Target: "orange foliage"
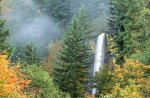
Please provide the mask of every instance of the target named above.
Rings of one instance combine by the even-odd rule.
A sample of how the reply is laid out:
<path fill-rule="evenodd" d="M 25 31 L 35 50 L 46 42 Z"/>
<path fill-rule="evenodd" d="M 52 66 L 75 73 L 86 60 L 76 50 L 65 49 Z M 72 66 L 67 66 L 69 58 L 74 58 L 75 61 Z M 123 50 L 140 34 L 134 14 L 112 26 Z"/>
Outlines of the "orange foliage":
<path fill-rule="evenodd" d="M 54 66 L 54 62 L 56 58 L 57 54 L 57 52 L 60 48 L 61 50 L 61 46 L 59 41 L 55 41 L 52 45 L 50 49 L 50 51 L 48 56 L 44 63 L 44 65 L 43 65 L 45 70 L 51 75 L 52 75 L 52 71 Z"/>
<path fill-rule="evenodd" d="M 87 93 L 86 94 L 85 98 L 95 98 L 95 95 L 94 95 Z"/>
<path fill-rule="evenodd" d="M 18 93 L 18 97 L 19 95 L 22 96 L 24 95 L 21 93 L 21 89 L 22 91 L 27 85 L 31 83 L 31 80 L 25 80 L 23 79 L 23 75 L 20 71 L 18 66 L 10 67 L 9 65 L 11 64 L 9 60 L 8 60 L 6 55 L 0 55 L 0 97 L 5 97 L 12 96 L 14 94 Z"/>

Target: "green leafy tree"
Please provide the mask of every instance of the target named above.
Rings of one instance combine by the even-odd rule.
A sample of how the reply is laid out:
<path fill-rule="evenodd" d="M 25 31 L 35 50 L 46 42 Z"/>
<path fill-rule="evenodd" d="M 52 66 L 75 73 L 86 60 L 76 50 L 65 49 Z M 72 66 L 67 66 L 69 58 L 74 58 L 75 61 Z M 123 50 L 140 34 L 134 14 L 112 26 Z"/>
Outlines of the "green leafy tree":
<path fill-rule="evenodd" d="M 117 65 L 115 65 L 114 69 L 115 70 L 110 73 L 113 75 L 113 78 L 112 78 L 114 82 L 114 86 L 111 92 L 112 93 L 107 93 L 107 95 L 103 98 L 135 98 L 133 97 L 138 98 L 148 98 L 150 96 L 149 89 L 150 91 L 149 82 L 150 78 L 149 76 L 150 66 L 145 65 L 138 61 L 134 61 L 129 59 L 126 59 L 126 61 L 123 66 Z"/>
<path fill-rule="evenodd" d="M 83 16 L 81 14 L 81 12 L 73 17 L 71 22 L 69 26 L 68 27 L 67 31 L 65 34 L 64 39 L 62 43 L 62 46 L 63 50 L 61 51 L 59 51 L 58 56 L 54 70 L 54 81 L 63 92 L 67 92 L 70 93 L 71 97 L 75 98 L 80 97 L 84 97 L 84 96 L 86 89 L 86 84 L 88 80 L 88 76 L 89 60 L 90 53 L 89 44 L 88 42 L 89 36 L 86 31 L 84 26 L 85 26 L 87 22 L 84 21 L 84 24 L 81 19 L 83 19 L 83 18 L 79 16 Z"/>
<path fill-rule="evenodd" d="M 132 54 L 131 58 L 138 59 L 143 63 L 149 65 L 150 63 L 150 38 L 149 40 L 150 36 L 150 27 L 149 29 L 150 25 L 150 9 L 149 9 L 145 7 L 144 7 L 142 11 L 141 12 L 141 13 L 136 19 L 135 27 L 134 28 L 136 27 L 137 28 L 132 31 L 132 36 L 133 42 L 135 53 Z"/>
<path fill-rule="evenodd" d="M 51 77 L 53 74 L 53 69 L 55 65 L 55 59 L 57 58 L 57 54 L 58 50 L 59 50 L 61 49 L 60 45 L 60 41 L 54 41 L 51 46 L 50 49 L 48 56 L 45 60 L 43 66 L 43 67 L 49 74 Z"/>
<path fill-rule="evenodd" d="M 31 79 L 32 81 L 31 85 L 27 88 L 27 92 L 29 92 L 33 95 L 32 96 L 31 98 L 69 98 L 71 97 L 67 94 L 60 91 L 56 85 L 54 85 L 52 77 L 49 76 L 48 72 L 47 72 L 41 68 L 36 65 L 31 65 L 33 66 L 28 66 L 23 69 L 24 71 L 25 74 L 26 72 L 26 78 Z"/>

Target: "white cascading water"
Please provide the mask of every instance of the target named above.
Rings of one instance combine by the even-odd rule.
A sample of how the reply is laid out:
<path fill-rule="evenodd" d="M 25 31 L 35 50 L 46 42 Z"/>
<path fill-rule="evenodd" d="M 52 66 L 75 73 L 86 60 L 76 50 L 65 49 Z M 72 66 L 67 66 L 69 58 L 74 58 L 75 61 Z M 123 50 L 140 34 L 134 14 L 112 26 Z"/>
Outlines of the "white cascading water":
<path fill-rule="evenodd" d="M 101 67 L 102 69 L 102 65 L 104 65 L 105 61 L 105 50 L 106 52 L 105 47 L 105 33 L 103 33 L 99 35 L 98 38 L 96 46 L 95 58 L 94 65 L 94 69 L 93 74 L 94 76 L 97 71 L 98 73 Z M 96 90 L 97 89 L 93 88 L 92 93 L 93 94 L 95 95 L 96 94 Z"/>

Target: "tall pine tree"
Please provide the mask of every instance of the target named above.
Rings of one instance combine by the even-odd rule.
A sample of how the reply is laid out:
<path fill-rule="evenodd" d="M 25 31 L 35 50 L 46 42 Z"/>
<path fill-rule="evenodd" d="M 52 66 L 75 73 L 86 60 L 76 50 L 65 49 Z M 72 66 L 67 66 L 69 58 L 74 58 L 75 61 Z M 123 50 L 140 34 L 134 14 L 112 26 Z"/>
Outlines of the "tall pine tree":
<path fill-rule="evenodd" d="M 80 16 L 84 15 L 84 12 L 80 13 L 81 11 L 78 14 L 73 17 L 71 22 L 69 26 L 68 27 L 67 31 L 65 34 L 64 39 L 62 43 L 63 50 L 58 52 L 58 56 L 54 70 L 54 81 L 63 92 L 68 92 L 73 97 L 71 98 L 83 97 L 85 97 L 84 96 L 86 89 L 86 84 L 88 80 L 88 75 L 89 61 L 90 51 L 88 42 L 89 36 L 89 35 L 87 34 L 88 30 L 84 29 L 89 27 L 83 27 L 86 26 L 87 21 L 81 22 L 84 20 L 80 20 L 84 18 L 80 17 Z"/>
<path fill-rule="evenodd" d="M 115 38 L 116 32 L 118 32 L 119 28 L 117 22 L 117 18 L 115 6 L 114 6 L 112 1 L 110 1 L 109 6 L 109 11 L 110 9 L 109 13 L 110 11 L 108 20 L 107 24 L 108 26 L 107 30 L 108 38 L 107 36 L 108 40 L 108 47 L 109 49 L 108 56 L 109 54 L 108 59 L 109 64 L 110 63 L 114 60 L 113 59 L 117 57 L 117 54 L 118 50 L 116 46 L 116 42 L 114 38 Z"/>
<path fill-rule="evenodd" d="M 0 52 L 5 51 L 9 50 L 8 49 L 8 45 L 6 41 L 8 36 L 9 36 L 9 31 L 4 27 L 5 23 L 5 21 L 4 20 L 0 20 Z"/>
<path fill-rule="evenodd" d="M 117 21 L 117 24 L 118 30 L 115 34 L 115 37 L 114 38 L 118 47 L 118 52 L 119 56 L 117 58 L 117 63 L 121 64 L 125 61 L 124 60 L 125 55 L 126 57 L 130 57 L 133 52 L 134 54 L 134 48 L 132 36 L 132 31 L 137 28 L 135 27 L 136 19 L 140 14 L 140 12 L 143 8 L 144 0 L 131 0 L 133 1 L 129 0 L 113 0 L 112 2 L 116 11 L 117 19 L 116 17 Z"/>
<path fill-rule="evenodd" d="M 105 65 L 98 73 L 97 72 L 95 77 L 94 78 L 94 82 L 97 84 L 95 85 L 96 91 L 96 98 L 100 98 L 102 94 L 103 95 L 106 95 L 112 91 L 110 90 L 112 90 L 114 85 L 113 76 L 110 72 L 113 70 L 107 65 Z"/>
<path fill-rule="evenodd" d="M 32 0 L 34 1 L 39 5 L 40 9 L 41 12 L 47 15 L 51 18 L 53 19 L 53 21 L 57 22 L 60 26 L 65 27 L 67 25 L 71 18 L 72 14 L 70 10 L 70 6 L 71 0 Z"/>
<path fill-rule="evenodd" d="M 66 26 L 68 22 L 69 22 L 71 17 L 70 6 L 70 0 L 50 0 L 50 2 L 48 6 L 46 11 L 48 14 L 50 16 L 57 22 L 64 26 L 65 25 Z"/>
<path fill-rule="evenodd" d="M 37 49 L 33 44 L 34 43 L 29 43 L 31 44 L 27 44 L 25 48 L 25 54 L 24 61 L 28 64 L 30 65 L 35 64 L 40 65 L 40 60 Z"/>
<path fill-rule="evenodd" d="M 109 10 L 110 14 L 109 12 L 108 24 L 107 22 L 108 26 L 108 30 L 107 33 L 113 36 L 115 35 L 115 34 L 118 30 L 117 22 L 117 18 L 115 6 L 114 6 L 112 1 L 110 1 L 109 6 Z"/>

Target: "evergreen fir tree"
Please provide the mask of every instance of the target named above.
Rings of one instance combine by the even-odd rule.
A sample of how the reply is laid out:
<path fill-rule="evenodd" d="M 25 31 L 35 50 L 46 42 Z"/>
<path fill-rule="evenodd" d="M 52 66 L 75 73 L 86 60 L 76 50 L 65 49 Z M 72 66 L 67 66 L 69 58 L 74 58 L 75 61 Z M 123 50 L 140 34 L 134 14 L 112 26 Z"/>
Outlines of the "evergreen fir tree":
<path fill-rule="evenodd" d="M 27 44 L 25 48 L 25 52 L 24 50 L 25 53 L 24 58 L 23 58 L 26 63 L 30 65 L 35 64 L 39 65 L 40 64 L 40 60 L 37 49 L 33 44 L 34 43 L 29 43 L 31 44 Z"/>
<path fill-rule="evenodd" d="M 125 57 L 130 57 L 133 52 L 134 52 L 133 48 L 134 46 L 132 42 L 133 42 L 132 36 L 132 32 L 135 28 L 134 29 L 135 25 L 136 20 L 135 22 L 136 16 L 137 18 L 140 14 L 140 12 L 143 8 L 144 1 L 135 0 L 129 1 L 131 0 L 113 0 L 113 4 L 115 8 L 117 17 L 117 22 L 118 30 L 115 34 L 115 40 L 118 47 L 118 52 L 119 56 L 117 58 L 118 63 L 121 64 L 124 62 L 124 57 L 127 56 Z"/>
<path fill-rule="evenodd" d="M 150 9 L 146 7 L 147 5 L 144 7 L 143 8 L 143 9 L 140 14 L 135 20 L 136 20 L 135 25 L 133 28 L 135 28 L 132 31 L 131 36 L 132 34 L 132 42 L 134 46 L 133 50 L 136 52 L 131 55 L 132 58 L 140 60 L 141 62 L 147 65 L 149 65 L 150 63 L 150 31 L 149 33 L 150 29 Z"/>
<path fill-rule="evenodd" d="M 78 15 L 74 16 L 70 24 L 66 33 L 65 34 L 64 39 L 62 43 L 63 50 L 58 52 L 58 60 L 56 61 L 56 65 L 54 69 L 54 81 L 63 92 L 68 92 L 73 97 L 71 98 L 83 97 L 85 97 L 84 96 L 86 89 L 86 84 L 88 80 L 88 75 L 89 61 L 90 51 L 88 42 L 89 36 L 85 30 L 85 27 L 80 26 L 83 24 L 86 25 L 83 23 L 81 23 L 81 16 L 79 19 L 80 13 Z"/>
<path fill-rule="evenodd" d="M 107 93 L 111 93 L 111 89 L 112 90 L 114 85 L 113 76 L 110 72 L 113 70 L 107 66 L 109 65 L 105 65 L 96 75 L 94 78 L 94 80 L 96 84 L 95 86 L 96 90 L 96 97 L 99 98 L 102 96 L 100 95 L 107 95 Z"/>
<path fill-rule="evenodd" d="M 129 58 L 131 57 L 132 58 L 137 59 L 144 63 L 145 64 L 149 64 L 150 61 L 148 60 L 150 57 L 148 56 L 149 52 L 149 50 L 148 46 L 150 45 L 149 40 L 150 35 L 149 30 L 150 24 L 149 20 L 150 11 L 148 7 L 148 0 L 140 0 L 142 1 L 136 0 L 131 0 L 133 1 L 125 0 L 113 0 L 113 2 L 112 3 L 116 11 L 116 15 L 117 15 L 115 23 L 113 20 L 112 22 L 110 21 L 108 22 L 114 23 L 114 25 L 109 25 L 110 28 L 112 28 L 114 27 L 110 27 L 116 25 L 118 29 L 119 30 L 115 31 L 114 38 L 118 48 L 118 54 L 119 54 L 116 58 L 117 63 L 122 64 L 123 64 L 125 56 Z M 109 32 L 114 32 L 110 29 L 109 29 Z M 113 19 L 112 17 L 111 19 Z"/>
<path fill-rule="evenodd" d="M 0 52 L 4 51 L 8 51 L 8 45 L 6 41 L 8 36 L 9 36 L 9 32 L 6 28 L 5 30 L 4 24 L 5 26 L 5 21 L 4 20 L 0 20 Z"/>
<path fill-rule="evenodd" d="M 53 21 L 57 22 L 60 26 L 65 27 L 67 25 L 71 18 L 72 14 L 70 10 L 70 6 L 71 0 L 34 0 L 39 6 L 40 7 L 40 11 L 45 14 L 49 16 L 49 17 L 53 19 Z"/>
<path fill-rule="evenodd" d="M 57 22 L 64 26 L 65 24 L 65 27 L 70 20 L 71 16 L 70 7 L 70 2 L 72 1 L 68 0 L 50 0 L 49 4 L 46 11 L 48 14 L 50 16 Z"/>
<path fill-rule="evenodd" d="M 95 28 L 92 23 L 92 21 L 90 21 L 90 20 L 86 14 L 84 8 L 85 7 L 81 7 L 79 10 L 79 13 L 78 11 L 77 16 L 80 21 L 78 22 L 80 22 L 79 25 L 80 27 L 85 33 L 89 39 L 89 40 L 95 38 L 96 35 L 97 37 L 97 34 L 94 34 Z"/>
<path fill-rule="evenodd" d="M 150 1 L 148 0 L 147 1 L 147 6 L 146 4 L 147 8 L 149 8 L 150 10 Z"/>
<path fill-rule="evenodd" d="M 115 8 L 111 0 L 109 4 L 110 5 L 109 8 L 110 12 L 108 20 L 108 24 L 107 22 L 108 26 L 108 30 L 107 33 L 111 35 L 115 35 L 115 34 L 118 30 L 117 21 L 117 17 Z"/>
<path fill-rule="evenodd" d="M 50 0 L 33 0 L 34 2 L 38 4 L 39 7 L 41 12 L 45 13 L 48 5 L 49 5 Z"/>
<path fill-rule="evenodd" d="M 107 35 L 108 43 L 108 47 L 109 49 L 108 56 L 109 54 L 108 59 L 108 63 L 110 63 L 114 60 L 113 59 L 117 57 L 118 50 L 116 44 L 116 42 L 114 38 L 115 38 L 116 32 L 118 32 L 119 26 L 118 28 L 117 22 L 117 18 L 115 6 L 113 4 L 111 0 L 109 4 L 110 5 L 109 8 L 110 12 L 109 10 L 110 14 L 109 12 L 109 17 L 107 21 L 108 21 L 107 24 L 108 26 L 107 31 L 108 37 Z"/>

